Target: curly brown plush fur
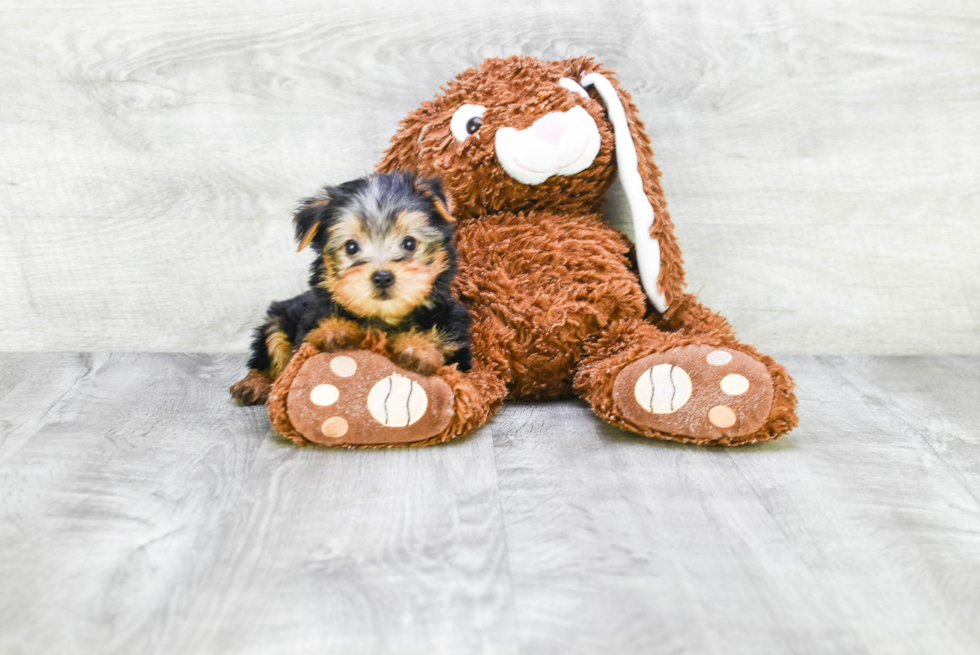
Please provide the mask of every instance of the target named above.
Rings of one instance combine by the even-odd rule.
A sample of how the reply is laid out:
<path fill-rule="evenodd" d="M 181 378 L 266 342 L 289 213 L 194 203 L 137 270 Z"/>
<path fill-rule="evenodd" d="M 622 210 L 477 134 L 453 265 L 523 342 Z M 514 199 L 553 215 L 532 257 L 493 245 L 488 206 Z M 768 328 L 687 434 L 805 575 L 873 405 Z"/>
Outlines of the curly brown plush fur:
<path fill-rule="evenodd" d="M 630 96 L 610 71 L 589 57 L 550 62 L 520 56 L 488 60 L 453 79 L 442 93 L 407 115 L 377 169 L 382 172 L 408 168 L 439 177 L 454 202 L 460 262 L 454 290 L 471 311 L 474 371 L 444 377 L 456 393 L 458 418 L 448 429 L 420 443 L 438 442 L 472 430 L 490 418 L 506 397 L 541 399 L 578 395 L 589 402 L 598 416 L 617 426 L 650 437 L 705 444 L 737 445 L 774 439 L 796 426 L 794 386 L 782 365 L 737 340 L 728 321 L 684 293 L 684 268 L 647 134 Z M 635 149 L 642 192 L 655 212 L 649 235 L 659 244 L 660 262 L 657 290 L 663 311 L 657 311 L 640 282 L 630 241 L 603 220 L 601 209 L 617 171 L 617 141 L 607 97 L 575 86 L 591 73 L 602 74 L 619 96 Z M 554 174 L 537 183 L 518 180 L 505 165 L 499 142 L 504 129 L 559 144 L 564 117 L 581 114 L 583 108 L 598 129 L 599 147 L 590 165 L 576 172 Z M 640 377 L 649 374 L 649 386 L 666 370 L 670 394 L 665 402 L 651 386 L 648 401 Z M 666 429 L 663 412 L 693 411 L 688 427 Z M 724 365 L 733 367 L 721 389 L 703 387 L 704 376 L 724 374 Z M 645 358 L 651 362 L 644 375 L 627 372 L 629 365 Z M 690 402 L 684 396 L 684 378 L 690 378 Z M 753 382 L 747 393 L 739 384 L 761 379 L 764 383 Z M 749 408 L 739 414 L 727 406 Z M 289 389 L 277 383 L 280 396 Z M 726 415 L 737 415 L 734 427 Z"/>

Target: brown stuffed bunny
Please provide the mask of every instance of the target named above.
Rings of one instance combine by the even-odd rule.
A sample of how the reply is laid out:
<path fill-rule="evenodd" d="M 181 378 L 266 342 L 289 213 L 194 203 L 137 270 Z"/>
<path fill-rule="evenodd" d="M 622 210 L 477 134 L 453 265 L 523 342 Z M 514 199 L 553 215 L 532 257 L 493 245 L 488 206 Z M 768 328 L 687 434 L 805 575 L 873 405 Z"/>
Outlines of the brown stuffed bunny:
<path fill-rule="evenodd" d="M 377 170 L 410 169 L 440 177 L 454 204 L 460 261 L 455 290 L 471 311 L 474 367 L 469 374 L 444 366 L 433 376 L 416 376 L 397 367 L 384 357 L 384 334 L 373 334 L 342 353 L 323 353 L 308 344 L 302 347 L 276 384 L 270 399 L 270 416 L 277 430 L 296 441 L 349 446 L 426 445 L 468 432 L 487 421 L 507 398 L 544 399 L 580 395 L 604 421 L 645 436 L 704 444 L 738 445 L 775 439 L 796 426 L 794 384 L 782 366 L 736 338 L 729 322 L 684 292 L 684 270 L 648 136 L 630 96 L 609 71 L 589 57 L 551 62 L 519 56 L 490 59 L 456 77 L 441 94 L 407 115 Z M 635 226 L 635 248 L 602 218 L 601 209 L 618 170 Z M 416 412 L 403 411 L 397 424 L 386 425 L 378 418 L 410 397 L 392 399 L 393 380 L 414 394 Z M 319 382 L 338 386 L 345 406 L 318 406 L 309 397 Z M 374 426 L 355 435 L 340 435 L 325 426 L 342 419 Z M 361 367 L 344 379 L 331 377 L 330 360 L 359 361 Z M 419 397 L 433 400 L 422 408 Z"/>

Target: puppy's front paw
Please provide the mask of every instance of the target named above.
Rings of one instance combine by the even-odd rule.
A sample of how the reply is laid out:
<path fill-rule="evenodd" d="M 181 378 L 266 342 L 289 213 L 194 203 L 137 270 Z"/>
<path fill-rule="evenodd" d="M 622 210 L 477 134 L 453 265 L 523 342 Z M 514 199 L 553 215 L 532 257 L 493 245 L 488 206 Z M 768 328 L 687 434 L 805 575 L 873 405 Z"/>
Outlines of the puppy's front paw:
<path fill-rule="evenodd" d="M 260 405 L 266 403 L 272 386 L 271 382 L 264 374 L 257 370 L 252 369 L 245 377 L 230 388 L 230 392 L 233 398 L 242 405 Z"/>
<path fill-rule="evenodd" d="M 396 336 L 392 341 L 389 349 L 392 355 L 392 360 L 397 364 L 407 369 L 415 371 L 423 375 L 432 375 L 437 369 L 445 364 L 445 357 L 438 344 L 429 334 L 411 332 Z"/>
<path fill-rule="evenodd" d="M 305 340 L 322 352 L 329 352 L 358 347 L 365 336 L 363 328 L 353 321 L 336 318 L 329 318 L 321 321 L 316 328 L 309 332 Z"/>

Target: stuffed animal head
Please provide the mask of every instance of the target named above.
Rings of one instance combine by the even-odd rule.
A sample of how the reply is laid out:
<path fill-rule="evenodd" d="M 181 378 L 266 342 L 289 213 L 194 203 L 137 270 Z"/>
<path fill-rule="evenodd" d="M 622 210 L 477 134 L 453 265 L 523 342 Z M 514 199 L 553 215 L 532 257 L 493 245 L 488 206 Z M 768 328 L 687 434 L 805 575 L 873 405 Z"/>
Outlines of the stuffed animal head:
<path fill-rule="evenodd" d="M 629 95 L 607 69 L 590 57 L 550 62 L 523 56 L 489 59 L 453 79 L 440 94 L 406 116 L 377 169 L 383 171 L 412 168 L 441 179 L 454 204 L 454 212 L 460 222 L 499 212 L 599 213 L 617 172 L 625 190 L 633 221 L 640 278 L 655 308 L 663 313 L 680 298 L 684 284 L 683 267 L 646 130 Z"/>

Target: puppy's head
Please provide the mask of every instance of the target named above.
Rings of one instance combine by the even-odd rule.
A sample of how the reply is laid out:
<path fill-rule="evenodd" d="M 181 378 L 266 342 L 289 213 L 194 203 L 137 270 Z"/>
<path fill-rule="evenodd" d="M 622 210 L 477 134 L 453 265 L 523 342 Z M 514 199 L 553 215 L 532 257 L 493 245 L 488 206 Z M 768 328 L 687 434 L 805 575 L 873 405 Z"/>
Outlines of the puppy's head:
<path fill-rule="evenodd" d="M 311 244 L 319 254 L 313 266 L 311 284 L 327 290 L 339 304 L 357 316 L 397 324 L 414 310 L 429 303 L 434 286 L 447 283 L 455 268 L 455 250 L 452 243 L 454 225 L 448 202 L 437 179 L 421 177 L 412 172 L 396 172 L 387 174 L 377 174 L 325 189 L 319 196 L 306 200 L 293 218 L 300 250 Z"/>

